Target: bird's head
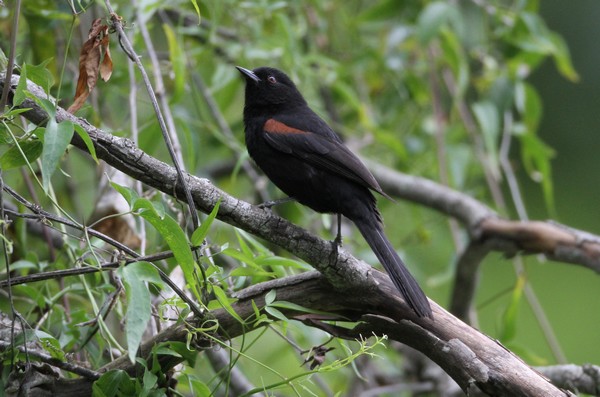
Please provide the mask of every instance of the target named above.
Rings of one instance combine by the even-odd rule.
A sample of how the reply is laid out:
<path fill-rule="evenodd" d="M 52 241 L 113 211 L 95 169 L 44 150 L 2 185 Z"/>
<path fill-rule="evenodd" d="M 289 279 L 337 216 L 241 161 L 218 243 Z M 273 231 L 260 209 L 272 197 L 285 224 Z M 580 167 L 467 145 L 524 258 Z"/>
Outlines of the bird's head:
<path fill-rule="evenodd" d="M 239 66 L 237 66 L 238 71 L 242 74 L 246 82 L 246 88 L 245 92 L 246 100 L 246 106 L 257 106 L 261 107 L 268 106 L 275 106 L 283 104 L 293 105 L 295 104 L 302 105 L 306 104 L 305 100 L 292 81 L 287 75 L 278 69 L 267 67 L 260 67 L 253 70 L 249 70 Z"/>

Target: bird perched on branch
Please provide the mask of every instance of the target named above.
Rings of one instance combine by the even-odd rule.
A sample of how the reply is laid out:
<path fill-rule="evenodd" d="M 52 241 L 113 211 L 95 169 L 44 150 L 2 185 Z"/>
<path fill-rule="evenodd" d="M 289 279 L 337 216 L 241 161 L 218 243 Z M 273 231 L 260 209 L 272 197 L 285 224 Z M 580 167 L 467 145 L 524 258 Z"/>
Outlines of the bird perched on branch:
<path fill-rule="evenodd" d="M 432 311 L 427 298 L 400 258 L 384 233 L 381 215 L 377 208 L 373 191 L 387 197 L 371 173 L 358 158 L 345 146 L 340 138 L 309 106 L 295 85 L 285 73 L 274 68 L 262 67 L 253 70 L 237 67 L 246 80 L 244 116 L 245 140 L 249 154 L 270 180 L 288 196 L 318 212 L 341 214 L 353 221 L 375 254 L 410 307 L 421 317 L 432 317 Z"/>

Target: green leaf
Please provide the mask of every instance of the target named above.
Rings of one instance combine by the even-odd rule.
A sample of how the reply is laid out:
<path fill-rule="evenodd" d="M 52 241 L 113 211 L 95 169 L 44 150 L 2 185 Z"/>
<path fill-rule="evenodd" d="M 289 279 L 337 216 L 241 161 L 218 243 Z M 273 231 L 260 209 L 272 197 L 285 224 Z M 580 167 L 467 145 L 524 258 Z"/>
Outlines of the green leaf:
<path fill-rule="evenodd" d="M 276 297 L 276 290 L 270 290 L 265 296 L 265 305 L 267 305 L 267 306 L 274 302 L 274 301 Z"/>
<path fill-rule="evenodd" d="M 310 270 L 313 268 L 305 263 L 292 259 L 279 256 L 273 256 L 269 255 L 267 256 L 262 256 L 255 258 L 254 263 L 259 266 L 263 267 L 272 266 L 286 267 L 303 270 Z"/>
<path fill-rule="evenodd" d="M 217 285 L 212 285 L 213 291 L 219 303 L 231 316 L 241 323 L 244 323 L 243 319 L 237 314 L 233 308 L 230 303 L 230 299 L 221 288 Z"/>
<path fill-rule="evenodd" d="M 30 108 L 13 108 L 9 109 L 3 114 L 4 118 L 9 119 L 7 118 L 12 118 L 28 111 L 32 109 Z M 6 128 L 6 124 L 0 124 L 0 130 L 5 130 Z M 4 143 L 4 139 L 2 139 L 2 143 Z"/>
<path fill-rule="evenodd" d="M 496 77 L 489 89 L 489 93 L 488 95 L 490 102 L 494 103 L 497 109 L 499 114 L 503 114 L 508 111 L 512 111 L 512 106 L 514 106 L 515 86 L 507 74 L 503 74 Z"/>
<path fill-rule="evenodd" d="M 159 355 L 166 355 L 178 358 L 182 358 L 182 356 L 178 353 L 167 346 L 163 345 L 164 346 L 159 346 L 153 349 L 154 354 Z"/>
<path fill-rule="evenodd" d="M 417 36 L 421 42 L 421 43 L 426 44 L 434 37 L 438 34 L 441 29 L 447 22 L 453 18 L 458 18 L 458 13 L 455 7 L 449 3 L 443 2 L 434 2 L 427 5 L 425 9 L 420 13 L 417 23 Z"/>
<path fill-rule="evenodd" d="M 190 379 L 190 383 L 192 386 L 192 395 L 199 397 L 210 397 L 214 396 L 214 395 L 209 387 L 201 380 L 191 376 L 192 375 L 187 375 Z"/>
<path fill-rule="evenodd" d="M 275 308 L 271 306 L 265 306 L 264 309 L 265 311 L 273 317 L 274 317 L 282 321 L 289 321 L 289 320 L 282 312 Z"/>
<path fill-rule="evenodd" d="M 440 47 L 444 55 L 444 62 L 448 63 L 455 77 L 456 90 L 456 94 L 458 97 L 462 97 L 467 89 L 468 88 L 470 71 L 469 70 L 468 58 L 464 53 L 463 46 L 454 31 L 446 30 L 440 35 Z M 456 101 L 459 98 L 455 98 Z"/>
<path fill-rule="evenodd" d="M 500 117 L 497 108 L 490 102 L 486 101 L 482 101 L 474 104 L 472 107 L 473 112 L 479 124 L 484 140 L 484 144 L 486 149 L 486 153 L 490 160 L 490 163 L 497 176 L 499 173 L 498 144 L 500 129 Z"/>
<path fill-rule="evenodd" d="M 253 258 L 254 257 L 254 253 L 250 248 L 246 242 L 248 239 L 249 241 L 249 236 L 244 232 L 238 229 L 235 230 L 238 241 L 238 243 L 242 252 L 245 256 L 249 258 Z"/>
<path fill-rule="evenodd" d="M 521 275 L 517 279 L 516 283 L 511 296 L 511 300 L 503 316 L 502 325 L 502 329 L 500 335 L 500 340 L 504 343 L 509 342 L 515 338 L 517 327 L 517 319 L 518 311 L 526 281 L 525 277 Z"/>
<path fill-rule="evenodd" d="M 512 42 L 527 52 L 552 56 L 560 73 L 571 81 L 578 81 L 579 77 L 572 64 L 568 48 L 563 38 L 559 35 L 551 31 L 547 28 L 546 24 L 540 15 L 532 12 L 521 12 L 518 17 L 513 34 L 511 38 Z"/>
<path fill-rule="evenodd" d="M 32 287 L 28 285 L 24 284 L 22 285 L 15 286 L 16 293 L 29 297 L 34 304 L 40 307 L 44 307 L 45 303 L 43 294 L 42 290 L 38 287 Z"/>
<path fill-rule="evenodd" d="M 542 101 L 534 87 L 526 83 L 522 82 L 516 86 L 515 93 L 515 106 L 522 118 L 524 124 L 518 123 L 514 125 L 514 133 L 520 139 L 522 160 L 525 168 L 534 181 L 541 182 L 544 198 L 550 212 L 554 213 L 554 205 L 551 160 L 554 156 L 554 150 L 544 143 L 536 134 L 542 115 Z"/>
<path fill-rule="evenodd" d="M 147 262 L 134 262 L 118 270 L 126 286 L 128 304 L 126 316 L 126 332 L 128 352 L 129 358 L 133 364 L 135 361 L 136 355 L 148 322 L 151 316 L 151 302 L 150 293 L 145 282 L 152 282 L 158 284 L 162 283 L 157 270 L 153 265 Z"/>
<path fill-rule="evenodd" d="M 85 129 L 80 125 L 75 123 L 74 128 L 76 133 L 77 132 L 79 136 L 84 142 L 88 150 L 88 151 L 96 163 L 97 164 L 99 163 L 98 159 L 96 155 L 95 147 L 89 135 Z"/>
<path fill-rule="evenodd" d="M 537 92 L 533 86 L 524 82 L 520 82 L 516 87 L 515 94 L 515 105 L 527 127 L 530 133 L 536 134 L 542 115 L 542 102 Z"/>
<path fill-rule="evenodd" d="M 2 49 L 0 47 L 0 70 L 6 70 L 8 65 L 8 59 L 6 55 Z"/>
<path fill-rule="evenodd" d="M 49 119 L 54 119 L 56 115 L 56 108 L 54 103 L 53 103 L 49 100 L 44 98 L 40 98 L 34 95 L 28 91 L 25 91 L 25 95 L 30 99 L 32 100 L 42 108 L 48 115 Z"/>
<path fill-rule="evenodd" d="M 257 265 L 255 264 L 253 256 L 248 257 L 245 253 L 235 249 L 231 248 L 227 248 L 220 252 L 220 253 L 228 256 L 238 260 L 247 264 L 250 266 L 257 267 Z"/>
<path fill-rule="evenodd" d="M 133 189 L 126 186 L 123 186 L 113 182 L 111 182 L 111 186 L 120 194 L 123 196 L 128 203 L 131 208 L 133 208 L 135 202 L 139 197 L 136 191 Z"/>
<path fill-rule="evenodd" d="M 198 17 L 198 25 L 200 25 L 201 19 L 201 13 L 198 4 L 196 0 L 190 0 L 195 10 Z"/>
<path fill-rule="evenodd" d="M 177 221 L 167 214 L 161 211 L 155 204 L 144 198 L 139 198 L 134 201 L 132 209 L 136 211 L 158 231 L 169 247 L 178 263 L 182 268 L 185 278 L 196 298 L 200 301 L 201 297 L 196 287 L 198 284 L 194 275 L 196 263 L 185 233 L 183 231 Z"/>
<path fill-rule="evenodd" d="M 20 270 L 24 270 L 37 269 L 38 265 L 28 260 L 22 259 L 14 262 L 10 264 L 9 268 L 11 272 L 13 271 Z"/>
<path fill-rule="evenodd" d="M 269 307 L 274 307 L 302 312 L 306 313 L 315 314 L 325 315 L 330 316 L 334 316 L 334 314 L 323 311 L 315 310 L 296 304 L 292 302 L 284 301 L 276 301 L 269 304 Z"/>
<path fill-rule="evenodd" d="M 515 342 L 503 344 L 504 346 L 512 352 L 530 365 L 535 366 L 546 366 L 551 365 L 551 361 L 548 360 L 545 356 L 541 356 L 534 351 L 535 349 L 531 344 L 527 344 L 527 348 Z"/>
<path fill-rule="evenodd" d="M 48 69 L 47 66 L 51 61 L 53 59 L 46 59 L 46 60 L 37 65 L 27 65 L 28 75 L 28 79 L 45 89 L 47 93 L 55 82 L 54 78 L 52 74 Z"/>
<path fill-rule="evenodd" d="M 156 386 L 158 378 L 156 375 L 151 372 L 146 368 L 143 376 L 142 385 L 143 387 L 142 396 L 147 395 L 149 395 L 149 392 Z"/>
<path fill-rule="evenodd" d="M 239 266 L 231 271 L 229 274 L 232 277 L 240 277 L 244 276 L 253 277 L 276 278 L 276 274 L 273 272 L 269 272 L 255 268 L 256 267 L 249 267 Z"/>
<path fill-rule="evenodd" d="M 117 396 L 117 392 L 132 388 L 132 382 L 133 383 L 126 372 L 122 370 L 110 370 L 102 375 L 98 380 L 93 383 L 92 388 L 92 395 L 95 397 L 112 397 Z"/>
<path fill-rule="evenodd" d="M 15 106 L 19 106 L 26 98 L 27 82 L 27 71 L 26 64 L 23 64 L 20 72 L 21 72 L 17 86 L 14 94 L 13 103 Z"/>
<path fill-rule="evenodd" d="M 50 179 L 58 167 L 58 164 L 65 151 L 70 143 L 74 132 L 74 127 L 72 122 L 68 121 L 57 123 L 55 119 L 51 118 L 47 124 L 44 139 L 43 149 L 41 157 L 42 169 L 42 177 L 44 190 L 47 191 L 50 183 Z"/>
<path fill-rule="evenodd" d="M 53 336 L 42 331 L 36 331 L 36 335 L 39 340 L 41 346 L 54 358 L 64 361 L 65 359 L 65 354 L 61 347 L 60 342 Z"/>
<path fill-rule="evenodd" d="M 24 141 L 18 145 L 14 145 L 3 154 L 0 158 L 0 168 L 6 170 L 23 166 L 36 160 L 42 153 L 43 149 L 43 143 L 39 140 Z"/>
<path fill-rule="evenodd" d="M 568 79 L 573 82 L 579 81 L 579 75 L 575 70 L 572 63 L 568 47 L 564 40 L 560 35 L 553 33 L 550 34 L 550 39 L 553 44 L 554 48 L 552 53 L 557 68 L 562 75 Z"/>
<path fill-rule="evenodd" d="M 170 355 L 174 357 L 179 357 L 184 359 L 189 365 L 193 367 L 198 357 L 198 351 L 189 349 L 185 342 L 180 342 L 170 341 L 161 343 L 154 349 L 157 355 Z"/>
<path fill-rule="evenodd" d="M 341 96 L 341 102 L 352 107 L 353 110 L 358 113 L 361 111 L 362 105 L 359 99 L 360 97 L 355 90 L 351 85 L 347 84 L 340 80 L 336 80 L 332 86 L 332 90 L 336 93 L 335 94 Z"/>
<path fill-rule="evenodd" d="M 251 302 L 254 313 L 254 316 L 258 319 L 260 317 L 261 317 L 260 309 L 259 309 L 254 300 L 253 298 L 251 301 Z"/>
<path fill-rule="evenodd" d="M 534 181 L 541 182 L 544 198 L 550 212 L 554 213 L 554 202 L 551 161 L 555 153 L 553 149 L 547 145 L 536 135 L 526 128 L 524 130 L 516 133 L 521 143 L 521 154 L 524 166 L 530 176 Z M 520 125 L 515 125 L 516 130 Z"/>
<path fill-rule="evenodd" d="M 169 50 L 169 59 L 173 70 L 174 80 L 174 90 L 171 98 L 171 102 L 178 102 L 184 93 L 186 80 L 187 70 L 185 63 L 185 57 L 173 30 L 169 24 L 163 24 L 163 29 L 166 36 Z"/>
<path fill-rule="evenodd" d="M 218 213 L 219 207 L 220 207 L 221 199 L 219 199 L 211 212 L 208 216 L 202 223 L 194 232 L 191 237 L 191 244 L 194 246 L 198 246 L 202 244 L 208 233 L 208 231 Z"/>
<path fill-rule="evenodd" d="M 447 156 L 450 175 L 453 182 L 452 186 L 457 189 L 461 189 L 465 188 L 469 175 L 469 171 L 472 170 L 474 157 L 472 147 L 466 144 L 456 144 L 454 145 L 448 145 L 447 150 L 448 156 Z"/>
<path fill-rule="evenodd" d="M 359 17 L 361 21 L 362 20 L 366 22 L 381 21 L 388 21 L 390 17 L 395 17 L 399 18 L 402 14 L 405 7 L 407 6 L 406 1 L 392 0 L 384 0 L 370 3 L 371 7 L 366 9 Z"/>
<path fill-rule="evenodd" d="M 243 241 L 248 242 L 258 253 L 271 255 L 271 251 L 263 244 L 257 240 L 254 236 L 245 231 L 240 229 L 236 229 L 236 233 L 238 236 L 238 241 L 240 241 L 240 237 L 243 238 Z M 247 251 L 252 255 L 250 248 L 245 244 L 244 245 Z"/>

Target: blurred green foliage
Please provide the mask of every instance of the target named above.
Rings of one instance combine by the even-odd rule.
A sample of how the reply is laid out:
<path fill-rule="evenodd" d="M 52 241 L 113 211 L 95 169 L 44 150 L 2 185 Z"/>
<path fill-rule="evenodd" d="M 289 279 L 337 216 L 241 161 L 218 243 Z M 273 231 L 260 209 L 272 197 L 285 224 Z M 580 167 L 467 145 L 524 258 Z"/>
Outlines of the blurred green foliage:
<path fill-rule="evenodd" d="M 181 143 L 186 170 L 209 178 L 228 193 L 256 204 L 265 194 L 246 174 L 241 164 L 249 159 L 243 145 L 243 83 L 234 67 L 275 66 L 289 73 L 312 107 L 334 126 L 353 149 L 392 168 L 441 181 L 484 202 L 506 217 L 516 218 L 515 197 L 506 184 L 503 154 L 543 199 L 535 213 L 556 214 L 551 160 L 562 148 L 550 148 L 538 135 L 545 100 L 528 78 L 546 60 L 551 60 L 564 80 L 578 81 L 564 39 L 546 26 L 537 1 L 366 1 L 358 0 L 160 1 L 112 1 L 147 69 L 152 70 L 147 46 L 140 33 L 140 25 L 147 26 L 159 64 L 166 96 Z M 95 162 L 75 151 L 63 152 L 74 126 L 49 123 L 44 129 L 24 124 L 16 112 L 7 112 L 0 121 L 0 164 L 5 183 L 33 200 L 34 191 L 42 208 L 59 208 L 63 215 L 86 224 L 99 194 Z M 576 350 L 585 330 L 569 335 L 571 319 L 552 310 L 569 304 L 567 294 L 558 303 L 553 294 L 562 283 L 556 272 L 547 277 L 537 258 L 525 258 L 525 273 L 516 275 L 506 258 L 487 259 L 477 300 L 481 328 L 535 364 L 556 362 L 522 294 L 524 283 L 533 284 L 568 359 L 592 360 L 598 352 Z M 68 2 L 29 0 L 23 6 L 17 40 L 18 72 L 46 88 L 66 108 L 71 104 L 77 81 L 79 49 L 94 17 L 107 17 L 101 2 L 86 1 L 72 2 L 79 15 L 74 16 Z M 451 288 L 453 266 L 457 253 L 446 217 L 415 204 L 380 202 L 388 233 L 430 297 L 444 305 Z M 83 278 L 13 288 L 16 305 L 31 323 L 39 322 L 57 348 L 69 353 L 90 329 L 73 326 L 91 318 L 115 287 L 104 273 Z M 196 233 L 195 244 L 207 237 L 215 250 L 214 259 L 204 261 L 214 297 L 208 307 L 221 306 L 230 309 L 230 289 L 305 270 L 307 266 L 229 226 L 216 222 Z M 139 127 L 138 146 L 153 156 L 169 161 L 156 119 L 137 71 L 132 82 L 127 58 L 111 36 L 114 71 L 110 82 L 100 82 L 78 115 L 116 136 L 130 136 L 133 110 Z M 308 371 L 281 333 L 303 346 L 316 346 L 328 340 L 324 333 L 285 320 L 266 331 L 256 330 L 233 342 L 231 354 L 239 359 L 238 366 L 259 387 L 282 383 L 281 395 L 324 392 L 306 373 L 293 382 L 282 381 Z M 79 260 L 94 266 L 109 256 L 96 240 L 67 239 L 67 246 L 51 254 L 43 240 L 28 234 L 20 220 L 9 237 L 13 245 L 11 267 L 23 273 L 70 268 Z M 169 229 L 181 220 L 181 207 L 166 197 L 142 198 L 148 229 L 148 251 L 172 248 L 191 260 L 182 229 Z M 95 367 L 107 362 L 106 349 L 123 347 L 125 337 L 117 324 L 126 314 L 125 301 L 116 305 L 99 334 L 86 347 L 86 358 Z M 179 374 L 182 389 L 208 396 L 215 388 L 226 389 L 202 357 Z M 330 239 L 332 235 L 322 227 L 331 221 L 293 203 L 278 209 L 285 217 Z M 145 363 L 146 375 L 137 384 L 119 372 L 106 373 L 96 387 L 114 388 L 115 382 L 122 382 L 121 392 L 156 389 L 152 363 Z M 330 392 L 344 394 L 359 370 L 350 366 L 320 373 Z M 372 350 L 366 344 L 335 341 L 331 361 Z M 377 345 L 373 351 L 396 364 L 393 370 L 374 359 L 379 370 L 401 377 L 398 352 Z M 354 253 L 374 264 L 376 260 L 364 242 L 353 232 L 344 240 Z M 6 54 L 11 28 L 8 8 L 2 8 L 0 23 L 0 41 Z M 582 291 L 596 290 L 587 270 L 567 270 L 584 279 Z M 157 281 L 154 272 L 142 265 L 142 275 L 129 275 L 129 287 L 135 279 Z M 62 141 L 44 139 L 49 127 L 64 132 Z M 125 333 L 139 342 L 146 320 Z M 275 198 L 281 194 L 272 186 L 266 184 L 267 196 Z M 130 108 L 129 95 L 135 88 L 135 109 Z M 255 324 L 271 321 L 256 313 Z M 187 282 L 195 278 L 189 265 L 186 269 Z M 170 259 L 164 270 L 171 270 L 177 263 Z M 3 299 L 0 309 L 7 313 L 9 304 Z M 68 312 L 64 302 L 77 303 Z M 274 303 L 271 314 L 281 314 Z"/>

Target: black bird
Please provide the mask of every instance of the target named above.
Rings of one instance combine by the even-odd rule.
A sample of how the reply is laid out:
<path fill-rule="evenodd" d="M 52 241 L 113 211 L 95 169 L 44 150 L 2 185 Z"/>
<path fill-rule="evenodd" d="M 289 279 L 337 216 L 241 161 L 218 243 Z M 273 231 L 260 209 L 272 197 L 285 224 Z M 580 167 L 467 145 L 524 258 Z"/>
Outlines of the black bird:
<path fill-rule="evenodd" d="M 244 117 L 246 145 L 250 156 L 274 184 L 290 197 L 318 212 L 342 214 L 353 221 L 411 308 L 421 317 L 432 317 L 432 311 L 427 298 L 400 258 L 384 233 L 381 215 L 377 208 L 373 191 L 387 197 L 369 170 L 343 143 L 339 136 L 311 109 L 295 85 L 285 73 L 274 68 L 262 67 L 253 70 L 237 67 L 246 79 Z"/>

